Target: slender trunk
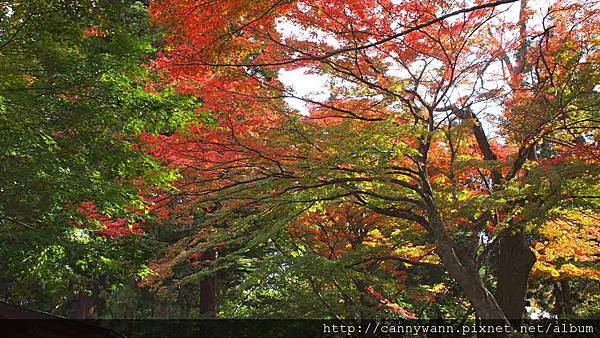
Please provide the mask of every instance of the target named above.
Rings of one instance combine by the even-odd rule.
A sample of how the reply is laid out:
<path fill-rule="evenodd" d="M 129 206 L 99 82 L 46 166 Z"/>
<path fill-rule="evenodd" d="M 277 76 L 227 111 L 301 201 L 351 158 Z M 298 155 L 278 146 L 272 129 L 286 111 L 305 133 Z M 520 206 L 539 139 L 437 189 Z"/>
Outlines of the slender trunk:
<path fill-rule="evenodd" d="M 199 307 L 201 312 L 205 317 L 212 318 L 216 318 L 217 308 L 217 296 L 216 281 L 215 276 L 211 275 L 204 278 L 200 283 L 200 302 Z M 217 251 L 213 249 L 208 249 L 206 253 L 203 256 L 204 260 L 212 261 L 217 258 Z"/>
<path fill-rule="evenodd" d="M 529 274 L 536 260 L 535 254 L 531 250 L 527 244 L 523 231 L 521 230 L 514 232 L 509 229 L 501 235 L 499 242 L 499 256 L 496 269 L 497 287 L 495 297 L 503 311 L 508 319 L 519 320 L 523 318 L 525 310 Z"/>
<path fill-rule="evenodd" d="M 92 318 L 95 313 L 96 307 L 94 300 L 89 296 L 85 294 L 80 294 L 76 297 L 74 307 L 74 319 L 88 319 Z"/>
<path fill-rule="evenodd" d="M 573 307 L 571 289 L 568 280 L 563 280 L 555 282 L 553 293 L 555 298 L 554 309 L 551 311 L 559 318 L 565 318 L 571 316 L 573 313 Z"/>
<path fill-rule="evenodd" d="M 168 319 L 169 317 L 169 306 L 168 302 L 164 299 L 159 299 L 158 303 L 154 310 L 153 317 L 156 319 Z"/>

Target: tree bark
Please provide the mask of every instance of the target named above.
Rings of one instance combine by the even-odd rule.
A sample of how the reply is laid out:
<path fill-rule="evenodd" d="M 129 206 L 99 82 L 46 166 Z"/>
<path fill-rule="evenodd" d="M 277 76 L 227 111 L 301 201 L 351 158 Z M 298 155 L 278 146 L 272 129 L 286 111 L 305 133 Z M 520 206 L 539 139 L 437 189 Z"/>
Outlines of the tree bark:
<path fill-rule="evenodd" d="M 436 251 L 448 273 L 459 285 L 471 303 L 480 319 L 491 320 L 498 320 L 507 321 L 506 317 L 492 294 L 485 286 L 478 271 L 476 262 L 471 258 L 467 256 L 459 257 L 456 252 L 454 243 L 445 230 L 443 226 L 443 222 L 439 214 L 436 210 L 435 203 L 431 195 L 430 195 L 428 212 L 429 216 L 429 223 L 428 230 L 433 237 L 437 245 Z M 424 183 L 427 189 L 429 185 L 425 179 Z"/>
<path fill-rule="evenodd" d="M 423 225 L 432 236 L 437 246 L 436 251 L 448 273 L 459 285 L 471 303 L 476 313 L 480 319 L 491 320 L 500 320 L 508 323 L 505 315 L 492 294 L 485 286 L 479 274 L 479 270 L 473 257 L 466 255 L 458 256 L 456 250 L 456 245 L 445 230 L 443 220 L 437 208 L 430 183 L 429 182 L 427 172 L 423 171 L 421 174 L 421 182 L 424 192 L 423 196 L 425 200 L 428 223 Z"/>
<path fill-rule="evenodd" d="M 501 236 L 499 240 L 499 252 L 498 261 L 496 269 L 497 287 L 495 297 L 507 318 L 513 320 L 519 320 L 523 318 L 525 310 L 529 274 L 536 260 L 535 255 L 527 244 L 524 232 L 520 229 L 515 232 L 508 228 Z"/>
<path fill-rule="evenodd" d="M 95 313 L 96 305 L 92 297 L 82 293 L 76 296 L 74 307 L 74 319 L 88 319 L 92 318 Z"/>
<path fill-rule="evenodd" d="M 475 266 L 475 262 L 466 262 L 459 260 L 449 238 L 446 240 L 437 240 L 438 247 L 436 251 L 449 274 L 459 285 L 473 306 L 480 319 L 493 320 L 501 320 L 505 321 L 506 317 L 501 308 L 492 294 L 484 285 Z"/>
<path fill-rule="evenodd" d="M 155 308 L 153 314 L 154 319 L 168 319 L 169 317 L 169 305 L 167 301 L 163 299 L 159 299 L 158 303 Z"/>
<path fill-rule="evenodd" d="M 211 275 L 204 278 L 200 283 L 200 302 L 199 307 L 201 312 L 205 317 L 212 318 L 216 318 L 217 308 L 217 296 L 216 281 L 215 277 Z M 209 261 L 214 261 L 217 257 L 217 251 L 213 249 L 209 249 L 203 254 L 203 259 Z"/>
<path fill-rule="evenodd" d="M 553 293 L 555 298 L 555 302 L 554 307 L 552 311 L 559 319 L 567 318 L 573 315 L 573 307 L 571 289 L 568 280 L 564 279 L 563 280 L 555 282 Z"/>

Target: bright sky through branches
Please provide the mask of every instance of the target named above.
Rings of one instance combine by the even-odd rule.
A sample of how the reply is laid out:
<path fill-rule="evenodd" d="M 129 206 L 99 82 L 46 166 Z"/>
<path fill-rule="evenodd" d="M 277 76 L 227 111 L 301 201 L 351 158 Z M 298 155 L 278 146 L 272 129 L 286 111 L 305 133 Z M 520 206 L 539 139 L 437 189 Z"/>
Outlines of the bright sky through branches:
<path fill-rule="evenodd" d="M 286 103 L 292 108 L 298 110 L 302 115 L 309 116 L 309 101 L 323 102 L 329 98 L 330 94 L 329 80 L 328 76 L 321 75 L 305 67 L 292 70 L 281 70 L 278 75 L 279 79 L 289 90 L 291 95 L 296 97 L 285 98 Z M 297 39 L 311 41 L 322 40 L 334 48 L 339 48 L 340 44 L 331 36 L 321 31 L 305 31 L 298 24 L 280 19 L 278 29 L 284 38 L 292 37 Z M 485 131 L 491 136 L 496 134 L 492 124 L 487 121 L 500 115 L 500 103 L 492 105 L 487 102 L 480 104 L 476 103 L 472 106 L 473 110 L 481 116 Z M 500 6 L 495 10 L 501 14 L 496 19 L 510 22 L 517 23 L 519 15 L 519 2 Z M 531 21 L 534 26 L 539 26 L 545 12 L 554 0 L 534 0 L 529 6 L 536 14 Z M 500 88 L 505 85 L 498 80 L 503 76 L 500 62 L 496 62 L 489 66 L 486 82 L 488 86 Z M 469 95 L 469 88 L 456 87 L 448 96 L 455 100 Z M 401 79 L 407 75 L 401 68 L 390 64 L 389 75 Z"/>

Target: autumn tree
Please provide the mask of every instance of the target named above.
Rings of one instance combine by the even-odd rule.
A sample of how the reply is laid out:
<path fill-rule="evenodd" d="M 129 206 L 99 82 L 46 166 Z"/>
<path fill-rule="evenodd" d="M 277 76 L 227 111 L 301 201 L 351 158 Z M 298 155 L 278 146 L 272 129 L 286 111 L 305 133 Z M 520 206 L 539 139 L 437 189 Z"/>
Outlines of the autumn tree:
<path fill-rule="evenodd" d="M 216 233 L 210 240 L 192 243 L 188 254 L 219 241 L 225 246 L 252 238 L 265 238 L 265 233 L 295 229 L 289 225 L 332 202 L 351 205 L 394 220 L 403 227 L 420 226 L 451 279 L 459 285 L 480 319 L 520 319 L 523 315 L 530 272 L 537 259 L 532 238 L 545 232 L 543 224 L 556 221 L 556 215 L 582 209 L 594 215 L 598 177 L 598 53 L 597 48 L 598 8 L 575 1 L 556 1 L 546 8 L 535 8 L 525 0 L 460 3 L 449 1 L 233 1 L 157 0 L 149 7 L 155 23 L 168 28 L 168 47 L 154 65 L 166 83 L 175 85 L 179 92 L 200 97 L 206 110 L 214 114 L 214 124 L 200 124 L 171 135 L 145 136 L 145 149 L 183 173 L 177 189 L 188 205 L 208 216 L 197 224 L 200 231 Z M 281 81 L 282 74 L 293 71 L 321 77 L 327 99 L 298 95 L 290 84 Z M 290 99 L 302 102 L 308 110 L 302 113 L 289 106 Z M 576 222 L 578 228 L 588 221 Z"/>

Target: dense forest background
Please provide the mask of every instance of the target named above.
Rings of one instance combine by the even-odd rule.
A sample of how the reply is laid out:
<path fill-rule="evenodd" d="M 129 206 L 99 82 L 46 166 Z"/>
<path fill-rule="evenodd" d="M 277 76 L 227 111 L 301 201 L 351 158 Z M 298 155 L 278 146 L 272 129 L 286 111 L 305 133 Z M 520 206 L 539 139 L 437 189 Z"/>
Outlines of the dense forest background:
<path fill-rule="evenodd" d="M 0 301 L 74 318 L 491 318 L 596 318 L 600 317 L 599 211 L 600 193 L 600 8 L 597 3 L 566 0 L 549 1 L 339 0 L 167 0 L 141 1 L 115 0 L 0 0 Z"/>

